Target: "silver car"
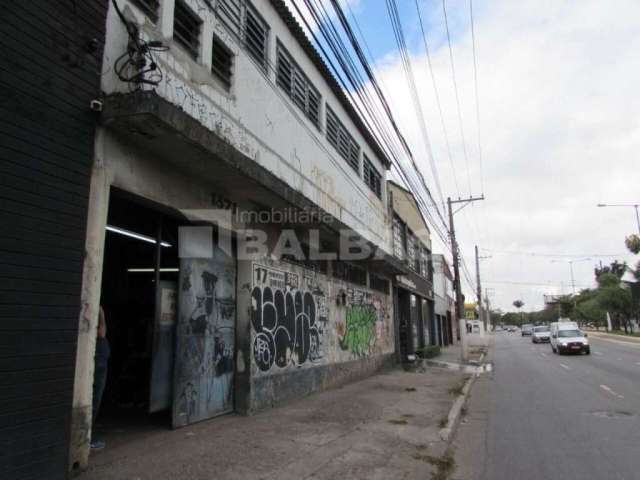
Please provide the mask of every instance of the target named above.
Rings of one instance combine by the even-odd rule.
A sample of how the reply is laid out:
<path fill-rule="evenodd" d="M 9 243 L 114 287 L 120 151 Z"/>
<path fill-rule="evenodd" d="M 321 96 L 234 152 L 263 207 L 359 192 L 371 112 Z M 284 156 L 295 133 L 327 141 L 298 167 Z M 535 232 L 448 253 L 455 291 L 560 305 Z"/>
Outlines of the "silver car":
<path fill-rule="evenodd" d="M 532 336 L 532 343 L 550 343 L 550 328 L 547 326 L 537 326 L 533 328 L 532 333 L 531 338 Z"/>

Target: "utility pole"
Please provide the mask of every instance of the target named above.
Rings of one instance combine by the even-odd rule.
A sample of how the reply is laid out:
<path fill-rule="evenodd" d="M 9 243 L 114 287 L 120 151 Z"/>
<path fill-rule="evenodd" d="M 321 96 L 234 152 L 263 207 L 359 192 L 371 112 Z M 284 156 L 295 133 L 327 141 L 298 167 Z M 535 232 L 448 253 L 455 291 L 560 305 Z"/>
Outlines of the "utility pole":
<path fill-rule="evenodd" d="M 454 213 L 452 209 L 452 204 L 463 203 L 462 207 L 458 211 L 471 202 L 480 200 L 484 200 L 484 194 L 480 197 L 471 197 L 464 199 L 453 200 L 449 197 L 447 201 L 449 217 L 451 242 L 451 248 L 453 257 L 454 277 L 454 284 L 456 299 L 456 315 L 458 319 L 458 323 L 460 332 L 461 354 L 462 363 L 466 363 L 468 359 L 468 355 L 466 333 L 466 322 L 464 316 L 464 307 L 461 288 L 459 265 L 459 251 L 455 235 L 454 219 L 453 218 Z"/>
<path fill-rule="evenodd" d="M 476 244 L 475 249 L 476 273 L 476 286 L 477 302 L 479 310 L 479 318 L 483 325 L 484 329 L 486 333 L 487 328 L 486 319 L 484 314 L 482 298 L 482 291 L 480 277 L 480 259 L 478 250 L 478 246 Z"/>

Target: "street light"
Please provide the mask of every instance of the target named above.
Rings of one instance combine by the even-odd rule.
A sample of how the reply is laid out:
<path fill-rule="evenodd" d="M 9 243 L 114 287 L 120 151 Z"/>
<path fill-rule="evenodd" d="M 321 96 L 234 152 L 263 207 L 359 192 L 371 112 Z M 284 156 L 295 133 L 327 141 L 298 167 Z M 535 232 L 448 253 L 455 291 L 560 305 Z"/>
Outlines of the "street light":
<path fill-rule="evenodd" d="M 637 225 L 638 227 L 638 232 L 640 235 L 640 217 L 639 210 L 640 204 L 605 204 L 599 203 L 601 204 L 597 204 L 597 207 L 632 207 L 635 209 Z"/>
<path fill-rule="evenodd" d="M 575 283 L 573 269 L 573 263 L 592 260 L 591 258 L 587 257 L 588 258 L 584 258 L 572 260 L 553 260 L 550 262 L 555 263 L 561 262 L 568 263 L 569 263 L 570 267 L 572 290 L 573 295 L 575 295 Z"/>

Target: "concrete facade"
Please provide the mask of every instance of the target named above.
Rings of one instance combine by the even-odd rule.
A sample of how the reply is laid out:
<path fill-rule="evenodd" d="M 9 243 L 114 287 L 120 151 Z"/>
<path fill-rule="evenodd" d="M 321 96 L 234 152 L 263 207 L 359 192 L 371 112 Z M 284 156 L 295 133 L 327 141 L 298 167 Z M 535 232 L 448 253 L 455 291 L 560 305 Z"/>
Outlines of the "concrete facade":
<path fill-rule="evenodd" d="M 87 466 L 89 454 L 95 333 L 102 292 L 107 218 L 114 189 L 181 219 L 182 225 L 213 225 L 216 237 L 226 231 L 234 243 L 233 270 L 227 283 L 236 289 L 232 296 L 215 287 L 214 303 L 234 298 L 226 313 L 234 317 L 234 350 L 231 355 L 233 411 L 246 414 L 316 391 L 367 376 L 393 361 L 395 350 L 395 317 L 391 286 L 393 274 L 406 273 L 407 268 L 391 258 L 391 231 L 384 175 L 389 162 L 379 154 L 379 149 L 338 96 L 330 79 L 311 58 L 280 1 L 256 1 L 254 6 L 268 26 L 267 62 L 274 62 L 277 42 L 283 43 L 322 95 L 320 126 L 314 125 L 276 84 L 274 70 L 260 66 L 247 52 L 244 43 L 220 21 L 218 12 L 202 1 L 183 1 L 202 20 L 198 58 L 194 60 L 173 39 L 174 0 L 162 0 L 155 23 L 131 1 L 117 1 L 124 17 L 138 27 L 143 40 L 160 40 L 171 49 L 156 54 L 163 78 L 155 88 L 145 85 L 135 92 L 115 74 L 114 62 L 127 48 L 127 32 L 113 4 L 109 6 L 102 81 L 104 108 L 97 133 L 89 202 L 80 321 L 75 377 L 70 465 Z M 341 230 L 360 236 L 366 244 L 379 249 L 377 257 L 348 261 L 320 260 L 296 262 L 272 254 L 287 231 L 299 234 L 305 245 L 312 244 L 309 231 L 317 229 L 319 242 L 336 254 Z M 182 371 L 175 374 L 175 389 L 189 388 L 174 407 L 174 427 L 207 417 L 199 388 L 216 388 L 218 380 L 198 377 L 197 382 Z M 359 172 L 355 172 L 325 137 L 324 114 L 328 103 L 359 146 Z M 226 91 L 211 74 L 211 52 L 214 35 L 233 53 L 233 83 Z M 259 222 L 243 213 L 313 209 L 323 219 L 310 224 L 301 219 Z M 197 294 L 185 286 L 186 264 L 181 258 L 177 329 L 184 323 L 193 338 L 186 308 L 194 309 Z M 241 257 L 237 253 L 248 231 L 265 233 L 267 252 Z M 363 180 L 363 154 L 383 176 L 380 197 Z M 176 343 L 181 363 L 194 347 L 181 343 L 178 331 Z M 198 341 L 213 343 L 213 324 L 207 323 Z M 196 368 L 200 373 L 213 367 L 201 359 Z M 228 211 L 227 223 L 221 222 L 220 211 Z M 361 273 L 349 277 L 346 267 Z M 187 290 L 193 298 L 186 303 Z"/>
<path fill-rule="evenodd" d="M 451 335 L 446 344 L 454 343 L 459 338 L 458 325 L 455 316 L 455 303 L 453 289 L 453 277 L 446 258 L 441 254 L 434 254 L 432 257 L 433 261 L 434 278 L 435 313 L 438 327 L 442 332 L 444 323 L 450 331 Z M 443 338 L 441 332 L 438 337 Z"/>

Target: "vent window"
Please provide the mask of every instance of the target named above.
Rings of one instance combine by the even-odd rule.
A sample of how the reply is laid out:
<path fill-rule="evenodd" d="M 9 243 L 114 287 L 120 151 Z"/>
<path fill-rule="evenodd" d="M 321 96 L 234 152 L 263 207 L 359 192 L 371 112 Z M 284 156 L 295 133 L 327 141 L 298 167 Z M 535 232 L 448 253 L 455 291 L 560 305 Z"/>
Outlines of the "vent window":
<path fill-rule="evenodd" d="M 231 87 L 233 59 L 233 54 L 220 39 L 214 36 L 213 38 L 212 51 L 212 60 L 211 69 L 214 76 L 220 80 L 227 90 Z"/>
<path fill-rule="evenodd" d="M 134 5 L 136 5 L 152 22 L 156 23 L 158 18 L 159 0 L 133 0 Z"/>
<path fill-rule="evenodd" d="M 365 182 L 370 189 L 375 193 L 378 198 L 382 198 L 382 188 L 381 175 L 373 165 L 366 155 L 363 155 L 363 177 Z"/>
<path fill-rule="evenodd" d="M 336 149 L 339 153 L 355 171 L 359 174 L 359 147 L 355 141 L 348 132 L 335 113 L 327 106 L 327 127 L 326 135 L 328 140 Z"/>
<path fill-rule="evenodd" d="M 174 38 L 181 46 L 185 48 L 192 58 L 197 59 L 200 45 L 200 32 L 202 22 L 196 14 L 181 0 L 177 0 L 175 4 L 174 19 Z"/>
<path fill-rule="evenodd" d="M 307 78 L 302 71 L 282 45 L 278 44 L 277 52 L 276 79 L 277 83 L 316 126 L 319 127 L 319 113 L 321 97 L 319 93 Z"/>
<path fill-rule="evenodd" d="M 266 68 L 268 26 L 260 16 L 253 6 L 247 3 L 244 30 L 244 39 L 247 50 L 259 63 L 264 68 Z"/>

